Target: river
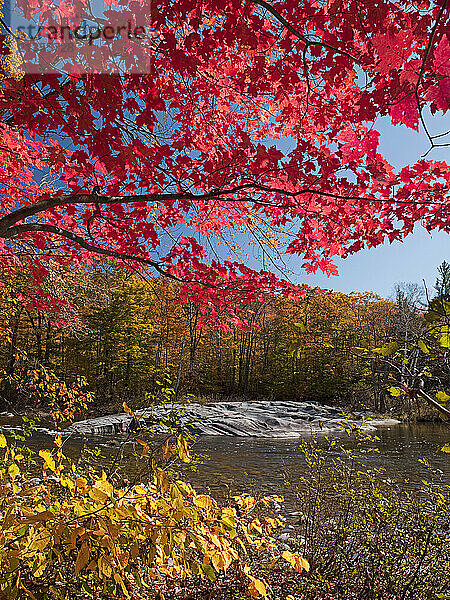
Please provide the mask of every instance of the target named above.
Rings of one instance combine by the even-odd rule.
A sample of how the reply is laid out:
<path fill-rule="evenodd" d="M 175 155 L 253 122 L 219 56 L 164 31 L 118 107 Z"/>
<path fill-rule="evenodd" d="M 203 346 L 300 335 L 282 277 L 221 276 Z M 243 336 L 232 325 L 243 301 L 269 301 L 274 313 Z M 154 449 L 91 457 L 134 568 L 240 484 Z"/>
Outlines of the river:
<path fill-rule="evenodd" d="M 204 489 L 209 489 L 216 494 L 223 495 L 227 490 L 236 491 L 279 493 L 287 493 L 286 479 L 293 479 L 297 473 L 304 471 L 304 465 L 299 448 L 299 440 L 214 437 L 216 438 L 200 438 L 195 447 L 196 451 L 207 455 L 208 459 L 191 476 L 192 481 Z M 380 427 L 377 432 L 379 453 L 362 454 L 360 459 L 369 465 L 385 467 L 387 476 L 413 486 L 423 479 L 428 480 L 432 474 L 446 484 L 450 484 L 450 455 L 437 451 L 450 440 L 450 429 L 444 425 L 426 423 L 414 425 L 401 424 L 388 427 Z M 430 468 L 418 461 L 424 458 L 430 462 Z M 343 438 L 343 443 L 348 447 L 352 443 Z"/>
<path fill-rule="evenodd" d="M 189 479 L 195 487 L 221 497 L 244 491 L 256 494 L 263 493 L 290 494 L 285 479 L 293 479 L 305 469 L 299 446 L 299 439 L 292 439 L 213 436 L 200 436 L 194 444 L 194 451 L 203 457 L 196 471 L 189 473 Z M 386 476 L 405 485 L 413 486 L 422 480 L 439 479 L 450 486 L 450 455 L 438 451 L 450 438 L 450 427 L 437 424 L 423 423 L 412 425 L 402 424 L 379 427 L 377 431 L 379 452 L 361 455 L 362 460 L 370 466 L 383 466 L 386 470 Z M 89 438 L 88 445 L 99 445 L 107 465 L 117 453 L 116 445 L 124 435 L 115 438 L 99 436 Z M 75 436 L 65 441 L 65 451 L 73 455 L 79 452 L 81 438 Z M 52 437 L 36 434 L 30 443 L 34 446 L 49 447 Z M 342 442 L 348 447 L 352 447 L 352 441 L 341 434 Z M 131 449 L 131 444 L 127 444 L 124 452 L 125 460 Z M 419 461 L 424 458 L 430 462 L 430 468 Z M 326 437 L 318 435 L 317 439 L 324 441 Z M 130 464 L 130 473 L 135 470 Z"/>

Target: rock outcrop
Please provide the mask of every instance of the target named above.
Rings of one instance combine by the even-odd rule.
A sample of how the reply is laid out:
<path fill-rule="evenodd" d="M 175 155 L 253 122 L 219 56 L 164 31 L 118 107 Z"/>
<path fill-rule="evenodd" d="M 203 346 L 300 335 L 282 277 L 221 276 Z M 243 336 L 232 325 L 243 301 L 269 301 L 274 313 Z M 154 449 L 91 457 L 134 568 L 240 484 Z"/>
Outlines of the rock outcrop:
<path fill-rule="evenodd" d="M 135 418 L 128 414 L 123 413 L 76 422 L 67 429 L 66 433 L 90 435 L 114 435 L 152 425 L 164 429 L 164 424 L 157 425 L 163 420 L 169 418 L 172 411 L 177 411 L 177 418 L 182 425 L 189 425 L 193 433 L 201 435 L 218 436 L 282 438 L 294 438 L 317 432 L 329 433 L 342 429 L 345 418 L 340 409 L 313 402 L 268 401 L 222 402 L 205 405 L 194 403 L 182 406 L 178 405 L 167 407 L 154 407 L 137 411 Z M 359 423 L 367 430 L 372 430 L 381 425 L 392 425 L 399 422 L 392 419 L 380 419 L 367 413 L 352 413 L 351 422 Z"/>

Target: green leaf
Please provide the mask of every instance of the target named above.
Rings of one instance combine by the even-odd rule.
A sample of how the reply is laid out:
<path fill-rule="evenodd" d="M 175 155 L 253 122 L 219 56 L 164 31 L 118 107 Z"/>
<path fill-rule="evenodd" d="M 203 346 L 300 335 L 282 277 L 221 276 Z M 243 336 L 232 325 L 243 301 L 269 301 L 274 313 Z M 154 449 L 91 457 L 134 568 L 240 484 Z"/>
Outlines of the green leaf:
<path fill-rule="evenodd" d="M 427 354 L 431 351 L 430 350 L 423 340 L 419 340 L 418 345 L 421 350 L 425 353 Z"/>
<path fill-rule="evenodd" d="M 436 395 L 437 399 L 441 402 L 447 402 L 449 399 L 450 401 L 450 396 L 444 392 L 442 391 L 440 391 L 436 393 Z"/>
<path fill-rule="evenodd" d="M 295 326 L 300 328 L 301 333 L 306 332 L 306 327 L 303 323 L 299 322 L 298 323 L 294 323 Z"/>
<path fill-rule="evenodd" d="M 380 354 L 384 357 L 386 357 L 391 356 L 397 352 L 399 348 L 399 344 L 398 343 L 394 341 L 395 342 L 390 342 L 381 347 L 373 349 L 373 352 Z"/>
<path fill-rule="evenodd" d="M 405 394 L 405 391 L 398 387 L 392 387 L 388 389 L 390 390 L 389 391 L 392 396 L 397 397 L 401 396 Z"/>
<path fill-rule="evenodd" d="M 440 334 L 441 334 L 439 343 L 441 347 L 448 348 L 450 347 L 450 326 L 446 325 L 445 325 L 440 328 Z"/>
<path fill-rule="evenodd" d="M 205 575 L 209 578 L 211 582 L 214 582 L 216 579 L 216 575 L 213 569 L 210 564 L 204 564 L 203 566 L 202 564 L 202 569 Z"/>

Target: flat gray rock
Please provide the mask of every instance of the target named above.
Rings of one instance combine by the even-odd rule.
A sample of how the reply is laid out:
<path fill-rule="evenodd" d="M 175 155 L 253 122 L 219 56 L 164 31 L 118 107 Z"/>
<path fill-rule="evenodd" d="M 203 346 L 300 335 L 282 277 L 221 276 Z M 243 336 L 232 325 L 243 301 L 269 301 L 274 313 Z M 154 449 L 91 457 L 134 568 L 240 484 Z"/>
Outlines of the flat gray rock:
<path fill-rule="evenodd" d="M 335 407 L 310 402 L 268 401 L 231 402 L 219 402 L 208 405 L 194 403 L 186 405 L 174 405 L 162 407 L 154 407 L 136 411 L 136 419 L 125 413 L 95 418 L 75 423 L 65 430 L 65 434 L 102 435 L 114 435 L 157 425 L 163 432 L 165 426 L 156 424 L 162 420 L 169 418 L 172 411 L 182 411 L 178 418 L 181 425 L 189 425 L 194 433 L 201 435 L 241 437 L 280 438 L 294 438 L 313 433 L 328 433 L 342 430 L 345 416 Z M 363 429 L 374 432 L 375 427 L 399 423 L 393 419 L 382 419 L 368 413 L 353 413 L 350 421 L 360 423 L 364 417 Z"/>

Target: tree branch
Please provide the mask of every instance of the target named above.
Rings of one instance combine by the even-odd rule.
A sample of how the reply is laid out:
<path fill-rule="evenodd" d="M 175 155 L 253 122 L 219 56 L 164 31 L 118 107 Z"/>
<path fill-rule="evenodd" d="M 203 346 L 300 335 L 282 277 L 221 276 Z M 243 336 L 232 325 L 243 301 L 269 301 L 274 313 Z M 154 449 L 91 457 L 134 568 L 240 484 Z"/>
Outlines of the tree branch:
<path fill-rule="evenodd" d="M 450 410 L 443 406 L 432 398 L 430 395 L 423 391 L 424 390 L 419 389 L 418 391 L 418 395 L 419 395 L 435 408 L 443 415 L 448 419 L 450 419 Z"/>
<path fill-rule="evenodd" d="M 111 250 L 88 242 L 80 236 L 69 231 L 53 225 L 31 223 L 29 224 L 23 224 L 12 227 L 8 230 L 9 237 L 14 237 L 19 234 L 31 232 L 44 233 L 50 233 L 66 239 L 77 244 L 81 247 L 91 252 L 102 255 L 122 260 L 130 260 L 142 263 L 154 268 L 161 274 L 169 278 L 179 281 L 181 280 L 167 271 L 158 263 L 147 258 Z"/>
<path fill-rule="evenodd" d="M 249 0 L 254 4 L 259 5 L 264 8 L 274 16 L 287 30 L 306 44 L 306 46 L 321 46 L 344 56 L 359 64 L 361 62 L 349 53 L 343 50 L 341 50 L 321 40 L 310 40 L 296 29 L 270 4 L 264 0 Z"/>

